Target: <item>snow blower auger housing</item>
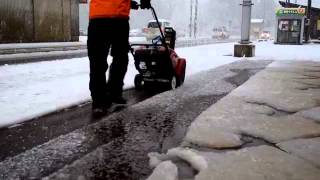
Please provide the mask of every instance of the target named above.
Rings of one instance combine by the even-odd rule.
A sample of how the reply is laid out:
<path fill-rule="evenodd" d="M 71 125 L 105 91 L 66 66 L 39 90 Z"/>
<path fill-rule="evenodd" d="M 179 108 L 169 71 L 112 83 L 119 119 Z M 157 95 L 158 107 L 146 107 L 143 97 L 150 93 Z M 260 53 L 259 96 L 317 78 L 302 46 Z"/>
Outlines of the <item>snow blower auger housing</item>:
<path fill-rule="evenodd" d="M 174 89 L 180 86 L 184 83 L 185 78 L 186 66 L 186 61 L 184 58 L 180 58 L 174 50 L 175 46 L 176 36 L 176 31 L 172 28 L 165 28 L 163 33 L 161 26 L 159 22 L 156 14 L 154 8 L 151 8 L 151 10 L 160 30 L 160 36 L 154 38 L 150 44 L 131 44 L 131 51 L 133 55 L 135 62 L 135 66 L 139 73 L 135 77 L 134 83 L 136 88 L 139 89 L 151 87 L 154 85 L 161 85 L 167 89 Z"/>

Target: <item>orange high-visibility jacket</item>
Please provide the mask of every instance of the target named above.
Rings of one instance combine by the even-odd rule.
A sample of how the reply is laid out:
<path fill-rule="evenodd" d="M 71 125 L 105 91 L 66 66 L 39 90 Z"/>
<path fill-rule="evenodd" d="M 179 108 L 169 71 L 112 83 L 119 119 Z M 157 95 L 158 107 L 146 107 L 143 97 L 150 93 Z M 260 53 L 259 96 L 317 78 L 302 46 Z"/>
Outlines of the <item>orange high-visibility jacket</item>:
<path fill-rule="evenodd" d="M 99 18 L 129 18 L 130 8 L 131 4 L 131 0 L 91 0 L 90 5 L 90 19 Z"/>

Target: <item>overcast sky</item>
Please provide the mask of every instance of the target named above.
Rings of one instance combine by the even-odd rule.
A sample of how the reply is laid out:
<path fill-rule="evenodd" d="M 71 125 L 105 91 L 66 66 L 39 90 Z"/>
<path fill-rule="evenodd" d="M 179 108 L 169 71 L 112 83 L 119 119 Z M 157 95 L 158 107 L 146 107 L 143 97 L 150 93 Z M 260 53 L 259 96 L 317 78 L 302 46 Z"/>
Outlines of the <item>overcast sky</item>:
<path fill-rule="evenodd" d="M 206 34 L 211 32 L 213 27 L 222 26 L 231 26 L 235 28 L 239 27 L 241 22 L 241 6 L 239 5 L 242 0 L 198 0 L 199 4 L 198 21 L 199 33 Z M 151 0 L 157 11 L 159 18 L 167 19 L 170 20 L 176 29 L 181 32 L 185 32 L 189 31 L 190 17 L 190 0 Z M 278 0 L 253 0 L 254 5 L 252 12 L 252 18 L 256 18 L 265 19 L 266 25 L 271 29 L 275 20 L 275 9 L 279 7 Z M 132 28 L 142 28 L 146 26 L 147 22 L 153 18 L 150 11 L 132 11 L 130 21 Z M 80 12 L 80 29 L 86 32 L 88 20 L 88 9 L 81 5 Z M 292 0 L 293 3 L 297 2 L 298 3 L 306 4 L 308 0 Z M 313 0 L 313 5 L 316 7 L 320 6 L 320 0 Z"/>

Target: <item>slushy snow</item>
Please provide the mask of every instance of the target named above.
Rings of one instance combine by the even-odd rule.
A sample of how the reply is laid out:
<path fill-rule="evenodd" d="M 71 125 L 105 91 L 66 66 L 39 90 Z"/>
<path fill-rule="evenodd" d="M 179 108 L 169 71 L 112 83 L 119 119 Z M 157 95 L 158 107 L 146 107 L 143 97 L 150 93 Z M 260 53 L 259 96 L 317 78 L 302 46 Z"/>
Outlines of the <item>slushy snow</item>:
<path fill-rule="evenodd" d="M 161 163 L 160 163 L 153 172 L 147 179 L 148 180 L 178 180 L 178 170 L 177 166 L 170 161 L 165 161 Z"/>

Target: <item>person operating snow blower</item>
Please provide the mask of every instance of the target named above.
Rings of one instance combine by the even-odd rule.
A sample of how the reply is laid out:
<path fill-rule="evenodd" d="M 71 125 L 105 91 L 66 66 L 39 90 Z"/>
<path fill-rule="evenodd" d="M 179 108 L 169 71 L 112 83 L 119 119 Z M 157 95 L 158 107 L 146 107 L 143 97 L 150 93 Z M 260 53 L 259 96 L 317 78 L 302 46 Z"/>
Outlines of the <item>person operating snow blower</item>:
<path fill-rule="evenodd" d="M 93 115 L 103 115 L 113 103 L 118 104 L 126 104 L 126 100 L 122 97 L 123 85 L 124 85 L 123 81 L 127 71 L 129 46 L 129 17 L 130 9 L 137 9 L 140 7 L 142 9 L 149 9 L 151 6 L 150 0 L 140 0 L 140 6 L 136 1 L 128 0 L 91 0 L 90 5 L 88 36 L 87 46 L 90 65 L 90 77 L 89 88 L 91 92 Z M 113 59 L 110 69 L 108 82 L 106 82 L 106 72 L 108 68 L 107 57 L 111 48 L 111 55 Z"/>

